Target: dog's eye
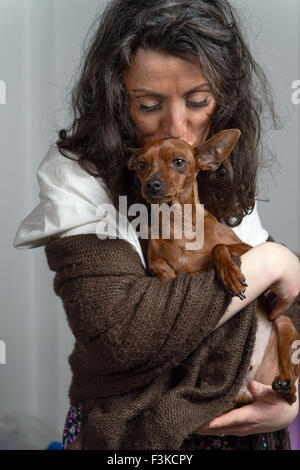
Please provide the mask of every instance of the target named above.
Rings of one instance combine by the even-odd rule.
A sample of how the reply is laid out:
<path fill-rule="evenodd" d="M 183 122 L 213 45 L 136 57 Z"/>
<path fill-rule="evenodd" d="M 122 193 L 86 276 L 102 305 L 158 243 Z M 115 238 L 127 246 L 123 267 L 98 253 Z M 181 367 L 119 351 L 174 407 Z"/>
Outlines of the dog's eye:
<path fill-rule="evenodd" d="M 184 159 L 177 158 L 173 160 L 172 163 L 176 168 L 183 168 L 185 166 L 186 162 Z"/>
<path fill-rule="evenodd" d="M 143 160 L 139 160 L 141 161 L 138 161 L 136 165 L 138 170 L 142 170 L 146 168 L 147 166 L 147 162 Z"/>

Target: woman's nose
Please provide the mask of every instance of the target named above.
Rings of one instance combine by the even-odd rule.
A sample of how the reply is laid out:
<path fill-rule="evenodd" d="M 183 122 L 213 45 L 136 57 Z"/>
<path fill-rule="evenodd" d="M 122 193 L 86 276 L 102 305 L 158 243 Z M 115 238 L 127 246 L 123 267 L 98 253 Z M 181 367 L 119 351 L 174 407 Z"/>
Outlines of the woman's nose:
<path fill-rule="evenodd" d="M 186 133 L 187 127 L 186 119 L 183 112 L 177 111 L 170 112 L 165 118 L 164 126 L 163 127 L 164 131 L 169 138 L 180 138 L 184 139 Z"/>

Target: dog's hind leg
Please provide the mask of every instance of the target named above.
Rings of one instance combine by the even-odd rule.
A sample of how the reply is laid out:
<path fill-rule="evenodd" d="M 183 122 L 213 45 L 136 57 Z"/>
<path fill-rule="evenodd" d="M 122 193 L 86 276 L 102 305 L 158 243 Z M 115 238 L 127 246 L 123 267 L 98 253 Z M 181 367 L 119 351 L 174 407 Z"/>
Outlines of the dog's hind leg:
<path fill-rule="evenodd" d="M 278 347 L 279 369 L 279 376 L 275 377 L 272 386 L 273 390 L 281 394 L 291 404 L 296 401 L 296 387 L 295 383 L 300 373 L 300 357 L 296 358 L 296 350 L 300 345 L 300 337 L 290 318 L 286 315 L 282 315 L 274 321 L 278 336 Z"/>

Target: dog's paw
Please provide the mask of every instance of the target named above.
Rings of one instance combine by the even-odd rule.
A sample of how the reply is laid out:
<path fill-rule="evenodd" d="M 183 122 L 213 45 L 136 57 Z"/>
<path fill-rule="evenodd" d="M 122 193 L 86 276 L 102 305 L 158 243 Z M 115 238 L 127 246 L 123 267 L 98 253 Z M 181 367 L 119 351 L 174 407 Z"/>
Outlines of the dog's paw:
<path fill-rule="evenodd" d="M 283 379 L 283 377 L 277 376 L 274 380 L 272 384 L 272 389 L 283 396 L 290 404 L 294 403 L 296 401 L 295 388 L 293 385 L 293 382 L 289 379 Z"/>
<path fill-rule="evenodd" d="M 237 296 L 242 300 L 246 298 L 245 293 L 247 286 L 245 276 L 241 272 L 238 266 L 234 263 L 231 264 L 224 267 L 221 273 L 219 273 L 219 278 L 228 292 L 232 297 Z"/>

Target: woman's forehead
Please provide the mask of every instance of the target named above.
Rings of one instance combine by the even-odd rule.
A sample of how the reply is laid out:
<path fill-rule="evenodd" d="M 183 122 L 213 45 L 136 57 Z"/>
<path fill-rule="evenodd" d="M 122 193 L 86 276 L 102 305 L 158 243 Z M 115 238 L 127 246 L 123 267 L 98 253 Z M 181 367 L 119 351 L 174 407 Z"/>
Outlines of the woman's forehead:
<path fill-rule="evenodd" d="M 127 71 L 124 77 L 127 88 L 131 91 L 144 90 L 151 91 L 151 86 L 160 87 L 170 81 L 175 82 L 186 88 L 186 92 L 196 86 L 205 84 L 207 80 L 197 65 L 178 57 L 158 52 L 150 51 L 140 48 L 137 51 L 133 59 L 132 64 Z"/>

